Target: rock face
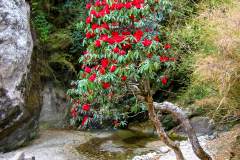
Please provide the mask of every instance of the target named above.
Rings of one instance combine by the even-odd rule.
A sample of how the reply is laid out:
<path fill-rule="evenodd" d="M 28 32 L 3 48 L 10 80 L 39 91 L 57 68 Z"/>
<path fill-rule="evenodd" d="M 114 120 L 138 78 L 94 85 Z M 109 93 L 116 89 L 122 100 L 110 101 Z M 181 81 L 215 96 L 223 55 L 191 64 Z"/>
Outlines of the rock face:
<path fill-rule="evenodd" d="M 206 134 L 210 135 L 214 133 L 215 126 L 213 120 L 209 119 L 208 117 L 204 117 L 198 116 L 199 117 L 194 117 L 190 119 L 190 122 L 194 130 L 198 136 L 206 135 Z M 177 133 L 182 134 L 186 134 L 184 128 L 180 125 L 176 127 L 172 130 L 175 131 Z"/>
<path fill-rule="evenodd" d="M 4 152 L 8 150 L 16 148 L 22 145 L 35 135 L 37 126 L 40 109 L 40 97 L 38 93 L 39 88 L 39 84 L 35 84 L 38 82 L 37 75 L 34 71 L 36 64 L 32 55 L 33 45 L 29 21 L 30 15 L 30 7 L 25 0 L 0 0 L 0 152 Z M 32 62 L 34 67 L 30 67 Z"/>
<path fill-rule="evenodd" d="M 66 106 L 67 106 L 65 97 L 65 93 L 63 90 L 63 89 L 58 88 L 55 86 L 50 82 L 49 82 L 47 83 L 46 83 L 42 92 L 43 102 L 41 109 L 42 108 L 40 115 L 40 122 L 41 126 L 53 128 L 64 128 L 65 124 L 67 121 L 65 120 L 66 110 Z"/>

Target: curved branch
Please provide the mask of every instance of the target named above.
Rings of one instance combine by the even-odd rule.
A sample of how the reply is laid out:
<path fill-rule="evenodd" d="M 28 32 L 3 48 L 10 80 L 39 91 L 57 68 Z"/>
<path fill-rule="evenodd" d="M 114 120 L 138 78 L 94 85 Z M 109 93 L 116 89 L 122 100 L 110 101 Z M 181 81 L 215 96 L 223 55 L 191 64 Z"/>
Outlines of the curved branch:
<path fill-rule="evenodd" d="M 171 114 L 181 122 L 184 127 L 185 130 L 188 135 L 188 137 L 192 145 L 192 147 L 196 155 L 202 160 L 212 160 L 212 159 L 203 149 L 200 144 L 198 140 L 195 132 L 192 127 L 188 118 L 184 112 L 177 106 L 169 102 L 158 103 L 154 102 L 153 104 L 155 109 L 158 110 L 160 110 L 162 112 L 167 112 Z"/>

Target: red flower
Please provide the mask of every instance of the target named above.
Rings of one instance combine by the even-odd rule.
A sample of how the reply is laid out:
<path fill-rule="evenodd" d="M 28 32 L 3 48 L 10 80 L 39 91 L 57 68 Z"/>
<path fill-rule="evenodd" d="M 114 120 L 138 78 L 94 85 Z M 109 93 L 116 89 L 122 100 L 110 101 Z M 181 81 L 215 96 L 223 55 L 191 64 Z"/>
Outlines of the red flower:
<path fill-rule="evenodd" d="M 88 116 L 86 114 L 83 118 L 81 125 L 84 126 L 87 120 L 88 120 Z"/>
<path fill-rule="evenodd" d="M 101 6 L 101 2 L 100 1 L 96 1 L 94 5 L 96 7 L 97 7 Z"/>
<path fill-rule="evenodd" d="M 160 60 L 161 62 L 165 62 L 169 61 L 169 57 L 164 56 L 160 56 Z"/>
<path fill-rule="evenodd" d="M 117 64 L 117 60 L 115 58 L 114 60 L 113 58 L 112 63 Z"/>
<path fill-rule="evenodd" d="M 143 31 L 141 30 L 137 30 L 134 34 L 133 36 L 135 37 L 137 43 L 138 42 L 141 40 L 141 39 L 143 35 Z"/>
<path fill-rule="evenodd" d="M 95 10 L 91 10 L 90 14 L 94 15 L 95 17 L 97 14 L 97 12 Z"/>
<path fill-rule="evenodd" d="M 130 33 L 132 32 L 127 31 L 123 31 L 122 34 L 123 35 L 127 36 L 132 34 Z"/>
<path fill-rule="evenodd" d="M 119 53 L 120 49 L 117 47 L 116 47 L 113 49 L 114 53 Z"/>
<path fill-rule="evenodd" d="M 71 111 L 71 115 L 73 118 L 77 117 L 77 108 L 72 108 Z"/>
<path fill-rule="evenodd" d="M 95 44 L 96 47 L 100 47 L 101 45 L 101 41 L 100 40 L 96 40 L 95 43 Z"/>
<path fill-rule="evenodd" d="M 108 64 L 109 64 L 109 60 L 105 58 L 101 60 L 101 64 L 103 68 L 107 68 Z"/>
<path fill-rule="evenodd" d="M 87 111 L 89 111 L 90 107 L 90 105 L 89 104 L 85 104 L 82 106 L 82 110 Z"/>
<path fill-rule="evenodd" d="M 118 67 L 114 65 L 110 67 L 110 72 L 114 72 L 117 68 Z"/>
<path fill-rule="evenodd" d="M 130 44 L 123 44 L 122 47 L 124 50 L 131 49 L 132 47 L 132 45 Z"/>
<path fill-rule="evenodd" d="M 89 78 L 89 81 L 94 82 L 96 78 L 96 73 L 92 74 Z"/>
<path fill-rule="evenodd" d="M 166 85 L 168 81 L 168 78 L 165 76 L 161 78 L 162 85 Z"/>
<path fill-rule="evenodd" d="M 91 8 L 91 4 L 89 3 L 87 4 L 86 5 L 86 9 L 90 9 Z"/>
<path fill-rule="evenodd" d="M 138 9 L 140 9 L 144 6 L 141 4 L 137 4 L 134 6 Z"/>
<path fill-rule="evenodd" d="M 116 6 L 117 9 L 120 10 L 125 6 L 123 3 L 118 3 Z"/>
<path fill-rule="evenodd" d="M 108 35 L 107 34 L 104 34 L 100 35 L 99 41 L 100 40 L 104 40 L 102 41 L 107 42 L 108 38 Z"/>
<path fill-rule="evenodd" d="M 164 47 L 166 50 L 171 48 L 171 45 L 170 44 L 166 44 Z"/>
<path fill-rule="evenodd" d="M 133 14 L 128 17 L 133 20 L 135 19 L 135 18 Z"/>
<path fill-rule="evenodd" d="M 109 30 L 109 25 L 107 23 L 103 23 L 101 26 L 101 27 L 107 29 L 105 30 Z"/>
<path fill-rule="evenodd" d="M 91 23 L 91 17 L 90 16 L 86 18 L 86 22 L 87 24 Z"/>
<path fill-rule="evenodd" d="M 97 24 L 92 24 L 92 30 L 94 30 L 100 27 L 99 26 L 98 24 Z"/>
<path fill-rule="evenodd" d="M 110 44 L 114 44 L 115 42 L 116 41 L 112 38 L 109 38 L 105 41 L 108 42 Z"/>
<path fill-rule="evenodd" d="M 160 42 L 159 36 L 157 34 L 154 38 L 155 41 Z"/>
<path fill-rule="evenodd" d="M 126 54 L 126 51 L 125 50 L 121 50 L 119 53 L 121 56 L 122 54 L 122 56 Z"/>
<path fill-rule="evenodd" d="M 130 9 L 132 6 L 132 2 L 127 2 L 125 5 L 126 10 L 127 9 Z"/>
<path fill-rule="evenodd" d="M 126 81 L 127 80 L 127 76 L 123 76 L 121 77 L 122 81 Z"/>
<path fill-rule="evenodd" d="M 99 69 L 99 72 L 103 75 L 104 75 L 106 71 L 105 70 L 103 67 Z"/>
<path fill-rule="evenodd" d="M 108 89 L 110 87 L 110 83 L 106 82 L 102 82 L 102 86 L 104 89 Z"/>
<path fill-rule="evenodd" d="M 110 14 L 110 10 L 109 5 L 106 5 L 104 8 L 106 14 Z"/>
<path fill-rule="evenodd" d="M 152 43 L 152 41 L 147 39 L 143 39 L 145 40 L 141 43 L 146 47 L 147 47 L 151 45 Z"/>
<path fill-rule="evenodd" d="M 114 32 L 114 31 L 110 34 L 113 36 L 119 36 L 119 33 L 118 32 Z"/>
<path fill-rule="evenodd" d="M 89 38 L 87 39 L 91 38 L 91 35 L 93 35 L 89 32 L 86 33 L 86 38 Z"/>
<path fill-rule="evenodd" d="M 115 35 L 117 36 L 113 36 L 113 39 L 116 41 L 114 42 L 121 43 L 123 40 L 124 42 L 125 36 Z"/>
<path fill-rule="evenodd" d="M 85 67 L 85 70 L 83 70 L 87 73 L 91 73 L 91 68 L 89 67 Z"/>
<path fill-rule="evenodd" d="M 113 3 L 115 4 L 111 4 L 113 5 L 109 8 L 112 10 L 115 10 L 117 8 L 117 4 Z"/>
<path fill-rule="evenodd" d="M 150 53 L 148 55 L 147 53 L 147 58 L 152 58 L 153 55 Z"/>
<path fill-rule="evenodd" d="M 87 32 L 86 34 L 86 38 L 90 39 L 91 38 L 95 36 L 95 34 L 90 32 Z"/>

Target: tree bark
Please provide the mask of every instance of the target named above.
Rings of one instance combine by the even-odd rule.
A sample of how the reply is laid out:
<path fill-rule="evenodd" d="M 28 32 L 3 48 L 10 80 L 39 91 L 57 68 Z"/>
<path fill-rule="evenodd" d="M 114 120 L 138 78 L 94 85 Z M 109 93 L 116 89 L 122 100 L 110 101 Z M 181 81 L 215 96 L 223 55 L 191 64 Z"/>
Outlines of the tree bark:
<path fill-rule="evenodd" d="M 168 136 L 164 130 L 164 129 L 155 111 L 155 109 L 153 101 L 152 96 L 146 96 L 145 99 L 147 103 L 148 107 L 149 117 L 150 119 L 153 123 L 159 136 L 161 140 L 162 141 L 175 152 L 177 160 L 184 160 L 183 154 L 182 153 L 179 147 L 179 143 L 177 143 L 171 140 Z"/>
<path fill-rule="evenodd" d="M 169 102 L 159 103 L 153 102 L 153 105 L 156 110 L 160 110 L 162 112 L 167 112 L 171 114 L 181 122 L 185 130 L 188 135 L 188 137 L 192 145 L 192 147 L 196 155 L 202 160 L 212 160 L 212 158 L 204 151 L 202 147 L 201 147 L 194 130 L 193 129 L 188 119 L 188 118 L 181 109 L 177 106 Z M 149 114 L 150 116 L 150 113 Z"/>

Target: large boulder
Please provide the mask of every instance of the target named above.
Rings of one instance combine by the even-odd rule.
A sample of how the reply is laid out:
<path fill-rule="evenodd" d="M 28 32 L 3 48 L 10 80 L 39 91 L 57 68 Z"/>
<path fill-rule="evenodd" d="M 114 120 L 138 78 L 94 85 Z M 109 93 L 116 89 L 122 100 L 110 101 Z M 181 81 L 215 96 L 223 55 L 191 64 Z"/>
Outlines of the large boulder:
<path fill-rule="evenodd" d="M 25 0 L 0 0 L 0 152 L 4 152 L 19 147 L 35 136 L 38 124 L 38 119 L 40 111 L 40 105 L 41 99 L 38 92 L 40 87 L 37 73 L 34 69 L 36 69 L 36 63 L 32 55 L 33 47 L 30 24 L 30 8 L 28 4 Z M 31 65 L 32 62 L 35 65 Z"/>

